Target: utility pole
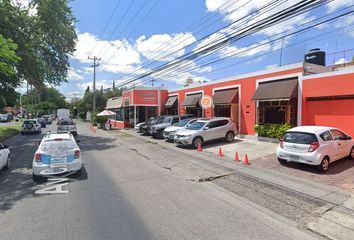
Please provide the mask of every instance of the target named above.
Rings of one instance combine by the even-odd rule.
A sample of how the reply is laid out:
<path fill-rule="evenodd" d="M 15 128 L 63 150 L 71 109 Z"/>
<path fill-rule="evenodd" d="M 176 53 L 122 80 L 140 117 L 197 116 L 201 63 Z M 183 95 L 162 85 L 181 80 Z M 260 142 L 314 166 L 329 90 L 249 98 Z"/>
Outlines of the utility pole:
<path fill-rule="evenodd" d="M 93 114 L 95 113 L 96 109 L 96 67 L 100 66 L 99 65 L 98 61 L 99 61 L 102 59 L 95 56 L 92 58 L 93 57 L 89 57 L 87 58 L 94 61 L 94 64 L 90 67 L 93 67 L 93 107 L 91 117 L 91 124 L 93 121 Z"/>
<path fill-rule="evenodd" d="M 156 80 L 152 78 L 150 81 L 151 83 L 151 87 L 155 86 L 154 85 L 154 82 L 156 82 Z"/>

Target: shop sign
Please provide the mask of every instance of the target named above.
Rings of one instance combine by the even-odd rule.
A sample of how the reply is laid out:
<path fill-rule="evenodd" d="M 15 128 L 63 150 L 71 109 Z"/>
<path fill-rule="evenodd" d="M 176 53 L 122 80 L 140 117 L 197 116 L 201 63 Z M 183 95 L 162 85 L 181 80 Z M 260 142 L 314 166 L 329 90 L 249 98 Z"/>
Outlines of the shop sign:
<path fill-rule="evenodd" d="M 212 106 L 213 102 L 213 100 L 211 96 L 205 95 L 201 98 L 200 102 L 200 106 L 204 109 L 209 108 Z"/>

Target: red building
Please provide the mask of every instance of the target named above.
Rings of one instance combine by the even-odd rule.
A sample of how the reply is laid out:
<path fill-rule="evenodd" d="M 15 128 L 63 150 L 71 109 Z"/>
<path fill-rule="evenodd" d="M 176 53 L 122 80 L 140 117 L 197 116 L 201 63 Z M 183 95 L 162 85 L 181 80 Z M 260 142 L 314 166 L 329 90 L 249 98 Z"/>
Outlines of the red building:
<path fill-rule="evenodd" d="M 238 125 L 240 133 L 246 135 L 254 135 L 254 125 L 259 124 L 281 124 L 288 123 L 293 126 L 304 125 L 326 125 L 340 128 L 354 136 L 354 129 L 352 125 L 354 118 L 354 67 L 348 67 L 335 71 L 330 67 L 325 67 L 308 63 L 298 63 L 271 69 L 237 76 L 196 85 L 192 85 L 171 91 L 163 90 L 156 88 L 141 88 L 124 92 L 120 102 L 124 120 L 116 121 L 115 126 L 120 127 L 132 126 L 136 123 L 144 121 L 151 116 L 163 114 L 184 114 L 191 113 L 198 117 L 208 117 L 223 116 L 232 118 Z M 201 108 L 201 101 L 204 96 L 212 97 L 213 103 L 209 108 Z M 108 100 L 107 107 L 112 109 Z"/>

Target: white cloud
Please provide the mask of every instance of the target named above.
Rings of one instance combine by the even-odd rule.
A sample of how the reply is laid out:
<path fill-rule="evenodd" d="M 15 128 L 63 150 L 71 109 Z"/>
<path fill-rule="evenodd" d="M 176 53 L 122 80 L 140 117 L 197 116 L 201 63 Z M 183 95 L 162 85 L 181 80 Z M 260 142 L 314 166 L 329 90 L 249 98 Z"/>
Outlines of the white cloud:
<path fill-rule="evenodd" d="M 172 34 L 174 35 L 164 34 L 153 35 L 147 39 L 144 35 L 140 37 L 136 40 L 136 46 L 138 51 L 149 60 L 153 60 L 157 61 L 164 57 L 163 61 L 170 61 L 182 55 L 186 52 L 184 48 L 188 45 L 196 41 L 195 37 L 190 33 L 180 33 L 178 34 Z"/>
<path fill-rule="evenodd" d="M 278 64 L 272 64 L 267 66 L 266 65 L 266 69 L 269 69 L 267 70 L 272 69 L 273 69 L 278 67 Z"/>
<path fill-rule="evenodd" d="M 28 10 L 29 15 L 32 16 L 37 15 L 37 11 L 36 7 L 30 5 L 31 0 L 11 0 L 12 5 L 18 6 L 22 9 L 24 10 Z"/>
<path fill-rule="evenodd" d="M 229 46 L 220 50 L 220 57 L 250 57 L 255 55 L 264 53 L 269 51 L 273 48 L 271 44 L 266 42 L 267 41 L 259 41 L 261 42 L 257 43 L 245 47 L 239 48 L 238 48 L 234 46 Z"/>
<path fill-rule="evenodd" d="M 97 91 L 101 89 L 102 86 L 103 88 L 104 89 L 111 88 L 113 84 L 113 80 L 99 80 L 97 81 L 96 82 L 96 89 Z M 85 89 L 89 86 L 91 91 L 93 88 L 93 82 L 88 82 L 84 83 L 80 83 L 76 85 L 82 90 L 87 90 Z"/>
<path fill-rule="evenodd" d="M 76 70 L 72 68 L 71 67 L 68 71 L 67 81 L 68 80 L 83 80 L 84 78 L 83 76 L 79 74 L 79 71 L 82 72 L 81 70 Z"/>
<path fill-rule="evenodd" d="M 117 40 L 113 41 L 100 40 L 95 36 L 91 34 L 86 32 L 87 33 L 79 33 L 78 36 L 77 49 L 73 56 L 73 57 L 83 63 L 92 63 L 92 60 L 88 59 L 89 56 L 96 56 L 102 59 L 101 60 L 100 63 L 102 67 L 102 70 L 114 72 L 120 72 L 124 70 L 128 66 L 135 64 L 140 64 L 140 56 L 138 52 L 126 41 Z"/>
<path fill-rule="evenodd" d="M 337 1 L 334 1 L 328 4 L 327 5 L 327 13 L 331 13 L 337 10 L 338 9 L 348 6 L 350 6 L 354 4 L 354 0 L 341 0 Z"/>
<path fill-rule="evenodd" d="M 345 58 L 341 58 L 335 62 L 335 65 L 339 64 L 343 64 L 347 63 L 347 60 Z"/>

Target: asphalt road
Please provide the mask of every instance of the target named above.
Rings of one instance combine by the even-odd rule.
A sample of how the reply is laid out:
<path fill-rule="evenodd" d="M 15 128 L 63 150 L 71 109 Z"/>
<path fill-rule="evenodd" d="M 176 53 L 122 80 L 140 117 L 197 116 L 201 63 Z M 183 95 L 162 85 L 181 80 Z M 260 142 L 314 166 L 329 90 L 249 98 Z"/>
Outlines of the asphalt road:
<path fill-rule="evenodd" d="M 311 239 L 311 237 L 290 224 L 282 218 L 266 214 L 261 207 L 254 207 L 248 203 L 246 199 L 235 198 L 233 194 L 212 183 L 200 183 L 192 181 L 197 176 L 207 176 L 212 174 L 196 164 L 185 163 L 183 167 L 176 168 L 173 163 L 175 159 L 186 159 L 192 156 L 176 151 L 159 151 L 159 146 L 135 138 L 125 134 L 95 133 L 90 132 L 87 125 L 79 123 L 78 130 L 84 165 L 83 173 L 69 176 L 67 181 L 55 184 L 47 182 L 37 183 L 32 182 L 31 161 L 36 148 L 35 143 L 42 137 L 38 135 L 16 136 L 7 140 L 6 144 L 10 146 L 13 154 L 11 171 L 0 171 L 0 239 L 74 239 L 192 239 Z M 55 193 L 37 194 L 40 189 L 56 186 L 62 190 L 68 190 L 68 193 Z M 43 132 L 55 128 L 55 125 L 50 125 Z"/>

